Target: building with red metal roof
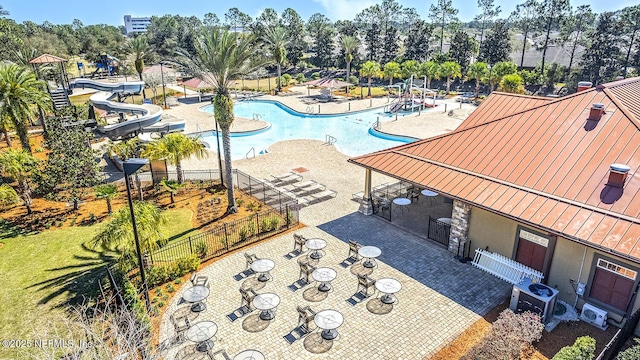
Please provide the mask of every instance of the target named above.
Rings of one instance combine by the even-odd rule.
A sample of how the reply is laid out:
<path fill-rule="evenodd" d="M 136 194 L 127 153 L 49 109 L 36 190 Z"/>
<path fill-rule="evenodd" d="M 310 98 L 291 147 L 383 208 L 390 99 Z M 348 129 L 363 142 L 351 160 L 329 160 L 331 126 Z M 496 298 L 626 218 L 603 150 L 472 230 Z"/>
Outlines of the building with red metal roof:
<path fill-rule="evenodd" d="M 636 296 L 640 275 L 640 145 L 640 77 L 601 85 L 558 99 L 494 93 L 453 132 L 443 135 L 353 158 L 348 161 L 367 169 L 365 184 L 369 184 L 372 170 L 454 199 L 449 248 L 454 253 L 472 239 L 475 248 L 497 253 L 542 273 L 546 284 L 559 290 L 561 299 L 579 306 L 588 303 L 607 311 L 610 318 L 619 319 L 629 316 L 640 304 Z M 371 189 L 365 189 L 366 199 Z"/>

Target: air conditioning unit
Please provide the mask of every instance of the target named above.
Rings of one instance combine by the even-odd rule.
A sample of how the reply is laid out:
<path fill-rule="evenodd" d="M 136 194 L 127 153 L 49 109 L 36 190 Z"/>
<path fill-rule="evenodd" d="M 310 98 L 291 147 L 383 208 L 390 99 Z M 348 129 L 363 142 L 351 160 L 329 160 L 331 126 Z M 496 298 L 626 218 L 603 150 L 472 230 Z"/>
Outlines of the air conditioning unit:
<path fill-rule="evenodd" d="M 583 305 L 582 311 L 580 317 L 583 321 L 587 322 L 605 331 L 608 326 L 607 321 L 607 312 L 592 305 L 587 303 Z"/>
<path fill-rule="evenodd" d="M 510 304 L 510 309 L 517 313 L 526 311 L 530 311 L 540 316 L 543 323 L 547 323 L 552 318 L 558 294 L 558 290 L 552 288 L 540 283 L 534 283 L 528 278 L 524 278 L 521 282 L 513 286 Z"/>

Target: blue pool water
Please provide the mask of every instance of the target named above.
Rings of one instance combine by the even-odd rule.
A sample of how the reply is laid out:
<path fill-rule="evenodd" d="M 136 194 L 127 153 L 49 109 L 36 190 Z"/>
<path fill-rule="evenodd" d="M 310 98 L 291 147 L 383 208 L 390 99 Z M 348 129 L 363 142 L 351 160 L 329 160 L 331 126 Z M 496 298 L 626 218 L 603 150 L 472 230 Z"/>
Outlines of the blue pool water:
<path fill-rule="evenodd" d="M 298 113 L 277 102 L 269 101 L 249 101 L 234 103 L 234 116 L 252 119 L 255 114 L 259 114 L 263 120 L 271 124 L 269 129 L 247 134 L 232 134 L 231 143 L 232 156 L 234 160 L 243 159 L 253 146 L 257 155 L 276 142 L 295 139 L 309 139 L 325 141 L 327 134 L 337 139 L 335 145 L 338 150 L 348 156 L 356 156 L 388 148 L 416 140 L 412 138 L 398 136 L 383 138 L 370 134 L 369 129 L 378 118 L 382 121 L 390 120 L 389 115 L 384 113 L 379 108 L 356 113 L 329 115 L 309 115 Z M 201 139 L 209 144 L 214 149 L 216 145 L 215 132 L 201 134 Z M 213 112 L 213 106 L 209 105 L 201 109 L 206 112 Z"/>

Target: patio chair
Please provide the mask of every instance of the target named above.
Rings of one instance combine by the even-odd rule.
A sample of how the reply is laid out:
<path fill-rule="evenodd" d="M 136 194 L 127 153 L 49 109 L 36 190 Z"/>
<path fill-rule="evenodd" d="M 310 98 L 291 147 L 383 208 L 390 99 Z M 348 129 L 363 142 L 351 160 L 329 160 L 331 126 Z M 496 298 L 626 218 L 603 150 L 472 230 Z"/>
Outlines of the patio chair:
<path fill-rule="evenodd" d="M 294 251 L 298 251 L 298 253 L 302 253 L 303 251 L 303 247 L 306 241 L 306 239 L 304 236 L 296 234 L 293 235 L 294 239 Z"/>
<path fill-rule="evenodd" d="M 308 284 L 309 282 L 309 275 L 317 268 L 312 265 L 308 263 L 303 262 L 299 262 L 300 270 L 299 276 L 299 280 L 301 280 Z"/>
<path fill-rule="evenodd" d="M 369 277 L 365 275 L 357 274 L 358 280 L 358 285 L 356 293 L 359 293 L 367 297 L 371 296 L 373 294 L 369 294 L 369 290 L 372 289 L 375 291 L 375 280 L 370 278 Z"/>
<path fill-rule="evenodd" d="M 311 330 L 311 326 L 314 322 L 314 319 L 316 312 L 314 311 L 308 306 L 303 307 L 297 306 L 296 309 L 298 313 L 298 327 L 306 333 L 309 333 Z"/>
<path fill-rule="evenodd" d="M 411 188 L 407 193 L 407 197 L 411 200 L 412 204 L 414 200 L 418 201 L 420 192 L 419 189 L 415 188 Z"/>
<path fill-rule="evenodd" d="M 245 253 L 244 252 L 244 256 L 246 261 L 246 269 L 250 269 L 251 265 L 254 261 L 258 259 L 256 255 L 255 254 Z"/>
<path fill-rule="evenodd" d="M 191 326 L 190 321 L 187 316 L 175 316 L 175 314 L 170 315 L 170 320 L 173 325 L 176 332 L 176 343 L 182 343 L 185 339 L 185 333 L 187 329 Z"/>
<path fill-rule="evenodd" d="M 223 349 L 213 352 L 211 349 L 207 354 L 209 358 L 209 359 L 214 360 L 221 358 L 220 357 L 226 360 L 231 360 L 230 356 L 228 355 L 224 349 Z M 219 354 L 219 358 L 218 356 Z"/>
<path fill-rule="evenodd" d="M 239 290 L 241 294 L 242 299 L 241 302 L 241 307 L 240 307 L 245 314 L 253 311 L 254 309 L 253 304 L 253 300 L 256 295 L 257 297 L 257 295 L 253 289 L 249 289 L 245 290 L 241 288 Z"/>
<path fill-rule="evenodd" d="M 359 260 L 359 256 L 358 251 L 362 246 L 362 245 L 355 241 L 351 240 L 348 241 L 349 245 L 349 251 L 347 259 L 354 259 L 354 261 L 358 261 Z"/>
<path fill-rule="evenodd" d="M 207 276 L 199 275 L 194 271 L 191 276 L 190 278 L 190 282 L 191 282 L 193 286 L 204 286 L 209 287 L 208 278 Z"/>

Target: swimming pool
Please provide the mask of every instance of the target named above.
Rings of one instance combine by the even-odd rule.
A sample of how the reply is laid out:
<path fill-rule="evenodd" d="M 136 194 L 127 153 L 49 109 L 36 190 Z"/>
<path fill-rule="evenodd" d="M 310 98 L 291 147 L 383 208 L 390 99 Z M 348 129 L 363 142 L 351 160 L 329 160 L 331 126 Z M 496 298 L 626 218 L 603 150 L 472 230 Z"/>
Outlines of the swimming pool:
<path fill-rule="evenodd" d="M 278 102 L 259 100 L 234 103 L 234 116 L 252 119 L 256 113 L 265 121 L 271 124 L 270 128 L 252 133 L 232 134 L 231 141 L 232 159 L 244 159 L 252 147 L 257 155 L 276 142 L 295 139 L 309 139 L 325 141 L 327 134 L 337 139 L 335 145 L 338 150 L 348 156 L 356 156 L 411 142 L 417 140 L 409 137 L 393 136 L 377 136 L 368 131 L 378 118 L 382 121 L 391 120 L 390 115 L 383 113 L 380 108 L 365 111 L 346 114 L 324 115 L 310 115 L 298 113 Z M 201 139 L 206 142 L 212 147 L 216 146 L 215 132 L 201 134 Z M 209 105 L 200 109 L 206 112 L 213 112 L 213 106 Z"/>

